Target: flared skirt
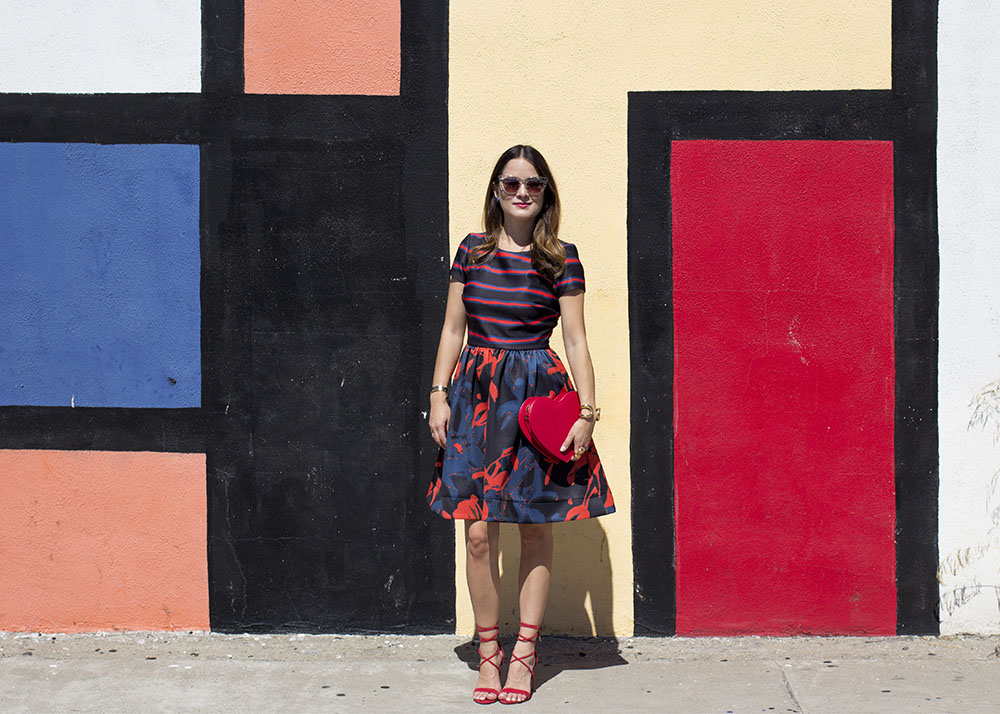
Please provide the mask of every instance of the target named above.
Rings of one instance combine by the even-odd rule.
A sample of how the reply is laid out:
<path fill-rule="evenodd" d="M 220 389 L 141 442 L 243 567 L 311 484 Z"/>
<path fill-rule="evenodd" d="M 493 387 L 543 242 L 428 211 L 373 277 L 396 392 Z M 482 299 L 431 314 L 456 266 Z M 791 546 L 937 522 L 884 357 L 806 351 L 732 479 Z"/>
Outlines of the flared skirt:
<path fill-rule="evenodd" d="M 614 513 L 614 502 L 595 446 L 592 442 L 582 458 L 566 463 L 549 461 L 525 439 L 518 425 L 518 411 L 523 401 L 531 396 L 555 396 L 565 388 L 573 389 L 567 370 L 553 349 L 510 350 L 466 345 L 462 352 L 447 397 L 451 410 L 445 449 L 439 449 L 434 475 L 426 496 L 430 507 L 444 518 L 524 523 L 541 523 L 582 519 Z"/>

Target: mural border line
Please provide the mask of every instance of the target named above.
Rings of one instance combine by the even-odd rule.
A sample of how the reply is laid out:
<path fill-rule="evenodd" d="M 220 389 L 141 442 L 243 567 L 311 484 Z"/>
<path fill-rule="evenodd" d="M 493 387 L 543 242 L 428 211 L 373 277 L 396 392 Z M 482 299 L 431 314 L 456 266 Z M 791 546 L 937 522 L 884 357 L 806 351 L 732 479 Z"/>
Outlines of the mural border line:
<path fill-rule="evenodd" d="M 183 408 L 61 407 L 37 406 L 5 406 L 0 409 L 0 449 L 137 451 L 188 453 L 205 453 L 205 440 L 201 409 L 197 407 Z"/>
<path fill-rule="evenodd" d="M 918 0 L 893 1 L 892 92 L 894 104 L 894 199 L 895 203 L 894 300 L 896 395 L 895 416 L 896 502 L 897 635 L 937 635 L 940 631 L 938 567 L 939 461 L 938 394 L 939 244 L 937 206 L 937 3 Z"/>

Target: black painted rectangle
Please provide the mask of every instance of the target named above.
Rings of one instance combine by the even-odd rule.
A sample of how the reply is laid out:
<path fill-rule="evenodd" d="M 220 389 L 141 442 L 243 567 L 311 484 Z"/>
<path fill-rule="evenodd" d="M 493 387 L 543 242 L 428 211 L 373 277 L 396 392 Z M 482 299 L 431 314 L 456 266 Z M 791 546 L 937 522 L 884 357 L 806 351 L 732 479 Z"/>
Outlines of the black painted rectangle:
<path fill-rule="evenodd" d="M 224 630 L 257 629 L 349 632 L 395 629 L 402 624 L 429 632 L 446 629 L 452 603 L 432 597 L 436 590 L 431 551 L 407 545 L 432 543 L 437 525 L 422 499 L 426 485 L 414 441 L 426 434 L 419 406 L 421 365 L 409 346 L 420 340 L 424 318 L 414 269 L 398 253 L 406 232 L 400 202 L 404 177 L 401 145 L 388 142 L 273 140 L 233 143 L 231 213 L 240 218 L 242 240 L 227 242 L 219 276 L 232 275 L 235 290 L 215 289 L 222 311 L 210 318 L 219 333 L 244 333 L 234 346 L 245 352 L 213 355 L 227 364 L 224 378 L 245 393 L 240 418 L 228 415 L 215 419 L 220 428 L 209 447 L 213 627 Z M 208 398 L 217 415 L 222 400 Z"/>

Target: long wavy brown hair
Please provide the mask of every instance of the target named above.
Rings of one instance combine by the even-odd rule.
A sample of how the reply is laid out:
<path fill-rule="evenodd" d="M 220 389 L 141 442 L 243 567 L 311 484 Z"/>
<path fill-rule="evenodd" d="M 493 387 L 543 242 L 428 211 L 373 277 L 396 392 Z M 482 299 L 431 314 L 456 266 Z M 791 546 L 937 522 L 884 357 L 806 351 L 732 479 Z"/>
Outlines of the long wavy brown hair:
<path fill-rule="evenodd" d="M 485 241 L 470 252 L 472 262 L 479 263 L 490 259 L 496 251 L 499 237 L 503 227 L 503 212 L 499 202 L 495 200 L 494 193 L 499 192 L 497 177 L 509 161 L 516 158 L 523 158 L 531 163 L 539 176 L 547 178 L 548 182 L 543 194 L 542 208 L 534 226 L 530 254 L 533 268 L 543 275 L 554 281 L 563 274 L 566 255 L 564 247 L 558 239 L 558 233 L 561 209 L 556 183 L 547 163 L 541 153 L 531 145 L 515 145 L 503 152 L 494 166 L 486 192 L 483 214 Z"/>

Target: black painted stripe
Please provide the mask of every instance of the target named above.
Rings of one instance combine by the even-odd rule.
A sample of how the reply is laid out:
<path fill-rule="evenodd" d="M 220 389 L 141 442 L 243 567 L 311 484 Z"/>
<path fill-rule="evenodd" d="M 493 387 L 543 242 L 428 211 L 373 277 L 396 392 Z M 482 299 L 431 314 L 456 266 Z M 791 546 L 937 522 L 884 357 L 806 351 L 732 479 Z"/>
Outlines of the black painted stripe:
<path fill-rule="evenodd" d="M 201 136 L 200 121 L 204 100 L 199 94 L 87 94 L 0 94 L 0 142 L 69 142 L 114 144 L 153 143 L 197 144 Z"/>
<path fill-rule="evenodd" d="M 628 201 L 627 220 L 631 394 L 630 442 L 635 635 L 672 635 L 676 633 L 676 583 L 674 557 L 673 446 L 673 349 L 672 272 L 666 267 L 672 264 L 669 142 L 660 120 L 662 115 L 649 95 L 630 94 L 628 120 Z"/>
<path fill-rule="evenodd" d="M 202 90 L 203 94 L 234 95 L 242 95 L 244 88 L 244 0 L 202 0 Z"/>
<path fill-rule="evenodd" d="M 939 258 L 936 169 L 937 96 L 937 3 L 917 0 L 893 1 L 893 47 L 892 60 L 895 150 L 894 161 L 896 238 L 894 274 L 896 345 L 896 408 L 895 412 L 896 492 L 897 632 L 902 635 L 939 634 L 940 628 L 938 608 L 939 590 L 936 574 L 938 564 L 939 458 L 938 401 L 938 336 Z"/>
<path fill-rule="evenodd" d="M 205 451 L 205 438 L 201 409 L 119 408 L 10 406 L 0 408 L 0 448 L 13 449 L 139 451 L 190 453 L 201 453 Z"/>

